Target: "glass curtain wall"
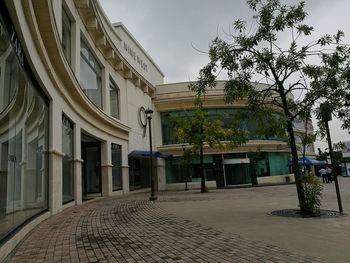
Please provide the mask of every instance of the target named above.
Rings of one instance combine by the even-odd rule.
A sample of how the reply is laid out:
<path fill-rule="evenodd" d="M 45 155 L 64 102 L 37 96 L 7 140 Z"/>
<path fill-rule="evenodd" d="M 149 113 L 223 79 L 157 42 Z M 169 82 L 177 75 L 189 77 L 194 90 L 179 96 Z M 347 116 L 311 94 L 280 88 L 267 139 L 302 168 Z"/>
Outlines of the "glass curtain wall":
<path fill-rule="evenodd" d="M 22 224 L 27 220 L 48 208 L 47 202 L 48 160 L 47 156 L 48 148 L 48 108 L 47 104 L 33 83 L 36 82 L 30 80 L 22 67 L 23 63 L 19 63 L 10 42 L 10 38 L 2 19 L 0 15 L 0 136 L 0 241 L 16 228 Z"/>
<path fill-rule="evenodd" d="M 70 201 L 74 200 L 74 150 L 73 123 L 67 118 L 64 115 L 62 118 L 62 151 L 64 155 L 62 163 L 62 172 L 63 172 L 62 176 L 63 182 L 62 187 L 63 185 L 62 193 L 63 203 L 66 203 Z"/>
<path fill-rule="evenodd" d="M 81 41 L 80 64 L 80 81 L 81 87 L 84 92 L 89 98 L 97 107 L 101 108 L 102 104 L 102 89 L 101 78 L 102 70 L 100 65 L 92 53 L 82 39 Z"/>
<path fill-rule="evenodd" d="M 113 165 L 112 170 L 112 181 L 113 191 L 121 190 L 122 188 L 122 171 L 121 164 L 122 159 L 121 152 L 121 146 L 116 144 L 111 143 L 112 165 Z"/>
<path fill-rule="evenodd" d="M 232 125 L 238 126 L 235 123 L 239 122 L 238 127 L 245 130 L 249 132 L 249 140 L 285 140 L 284 138 L 280 138 L 275 134 L 263 134 L 258 128 L 259 124 L 252 117 L 248 118 L 249 115 L 247 111 L 243 109 L 233 108 L 220 108 L 216 109 L 215 108 L 211 109 L 203 109 L 208 115 L 209 122 L 218 119 L 222 120 L 224 123 L 224 127 L 232 127 Z M 179 111 L 163 112 L 161 114 L 161 118 L 163 145 L 175 144 L 174 135 L 174 130 L 173 128 L 175 120 L 186 116 L 191 116 L 194 112 L 190 110 L 186 111 Z M 275 116 L 278 118 L 278 115 Z"/>

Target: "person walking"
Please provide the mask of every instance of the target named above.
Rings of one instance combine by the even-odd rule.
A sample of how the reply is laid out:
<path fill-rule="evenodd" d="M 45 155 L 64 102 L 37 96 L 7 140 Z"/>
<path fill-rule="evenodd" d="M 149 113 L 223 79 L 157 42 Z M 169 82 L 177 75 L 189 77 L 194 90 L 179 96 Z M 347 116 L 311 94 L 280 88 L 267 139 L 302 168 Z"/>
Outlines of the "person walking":
<path fill-rule="evenodd" d="M 322 177 L 323 184 L 324 183 L 328 183 L 327 172 L 325 168 L 324 170 L 323 166 L 319 171 L 319 173 Z"/>
<path fill-rule="evenodd" d="M 331 182 L 332 184 L 333 180 L 332 173 L 332 169 L 329 167 L 327 167 L 326 173 L 328 182 Z"/>

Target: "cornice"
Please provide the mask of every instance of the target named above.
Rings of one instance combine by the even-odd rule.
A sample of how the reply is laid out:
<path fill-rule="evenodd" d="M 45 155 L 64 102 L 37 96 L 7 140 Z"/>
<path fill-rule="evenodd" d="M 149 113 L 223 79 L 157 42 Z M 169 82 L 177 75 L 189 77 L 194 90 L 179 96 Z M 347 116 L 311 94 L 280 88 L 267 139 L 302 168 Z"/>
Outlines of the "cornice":
<path fill-rule="evenodd" d="M 95 106 L 86 96 L 83 92 L 78 81 L 64 56 L 60 43 L 57 30 L 49 1 L 37 1 L 23 0 L 22 3 L 26 19 L 37 50 L 41 60 L 52 82 L 65 100 L 77 114 L 81 116 L 88 123 L 100 130 L 102 129 L 107 133 L 114 136 L 118 135 L 120 138 L 127 139 L 131 128 L 111 117 Z"/>
<path fill-rule="evenodd" d="M 90 36 L 96 44 L 97 49 L 99 49 L 101 53 L 104 57 L 116 71 L 120 73 L 124 78 L 130 80 L 135 86 L 139 88 L 153 98 L 155 95 L 155 87 L 149 82 L 135 69 L 128 62 L 123 56 L 111 39 L 106 30 L 101 20 L 101 17 L 98 15 L 97 4 L 95 1 L 85 0 L 73 0 L 76 7 L 80 17 Z"/>

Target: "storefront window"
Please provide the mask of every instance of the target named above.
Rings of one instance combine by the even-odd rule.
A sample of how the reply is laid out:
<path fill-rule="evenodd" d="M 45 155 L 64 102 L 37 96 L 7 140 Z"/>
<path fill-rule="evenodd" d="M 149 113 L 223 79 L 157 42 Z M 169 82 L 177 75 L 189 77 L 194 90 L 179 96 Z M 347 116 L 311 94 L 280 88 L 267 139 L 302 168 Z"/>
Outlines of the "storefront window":
<path fill-rule="evenodd" d="M 31 80 L 23 68 L 23 61 L 19 62 L 10 42 L 10 38 L 2 19 L 0 15 L 0 131 L 0 240 L 27 220 L 48 208 L 47 203 L 47 192 L 48 160 L 47 156 L 48 148 L 48 108 L 47 104 L 38 91 L 38 87 L 34 86 L 35 81 Z M 17 47 L 19 43 L 14 34 L 11 41 L 16 41 Z"/>
<path fill-rule="evenodd" d="M 63 194 L 62 192 L 63 203 L 66 203 L 70 201 L 74 200 L 74 151 L 73 123 L 69 119 L 64 116 L 62 118 L 62 151 L 64 155 L 62 163 L 63 167 L 62 172 L 63 172 L 62 176 L 63 180 Z"/>
<path fill-rule="evenodd" d="M 85 43 L 81 40 L 80 64 L 80 81 L 81 87 L 84 92 L 89 98 L 97 107 L 101 108 L 102 102 L 102 93 L 101 74 L 102 70 L 101 67 L 92 53 Z"/>
<path fill-rule="evenodd" d="M 120 190 L 122 189 L 122 180 L 121 157 L 121 146 L 116 144 L 111 143 L 112 162 L 112 166 L 113 164 L 112 171 L 112 179 L 113 191 Z"/>

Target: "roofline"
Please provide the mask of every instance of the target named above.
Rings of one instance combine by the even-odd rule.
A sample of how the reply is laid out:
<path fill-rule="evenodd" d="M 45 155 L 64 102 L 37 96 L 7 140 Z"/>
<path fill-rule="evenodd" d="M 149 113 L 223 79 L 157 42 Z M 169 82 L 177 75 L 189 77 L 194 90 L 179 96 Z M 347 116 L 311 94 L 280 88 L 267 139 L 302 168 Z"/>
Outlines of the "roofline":
<path fill-rule="evenodd" d="M 161 74 L 164 78 L 165 76 L 165 75 L 160 68 L 154 61 L 151 57 L 138 41 L 135 38 L 122 22 L 116 22 L 111 24 L 113 25 L 111 26 L 116 27 L 121 27 L 127 34 L 138 46 L 145 55 Z"/>

